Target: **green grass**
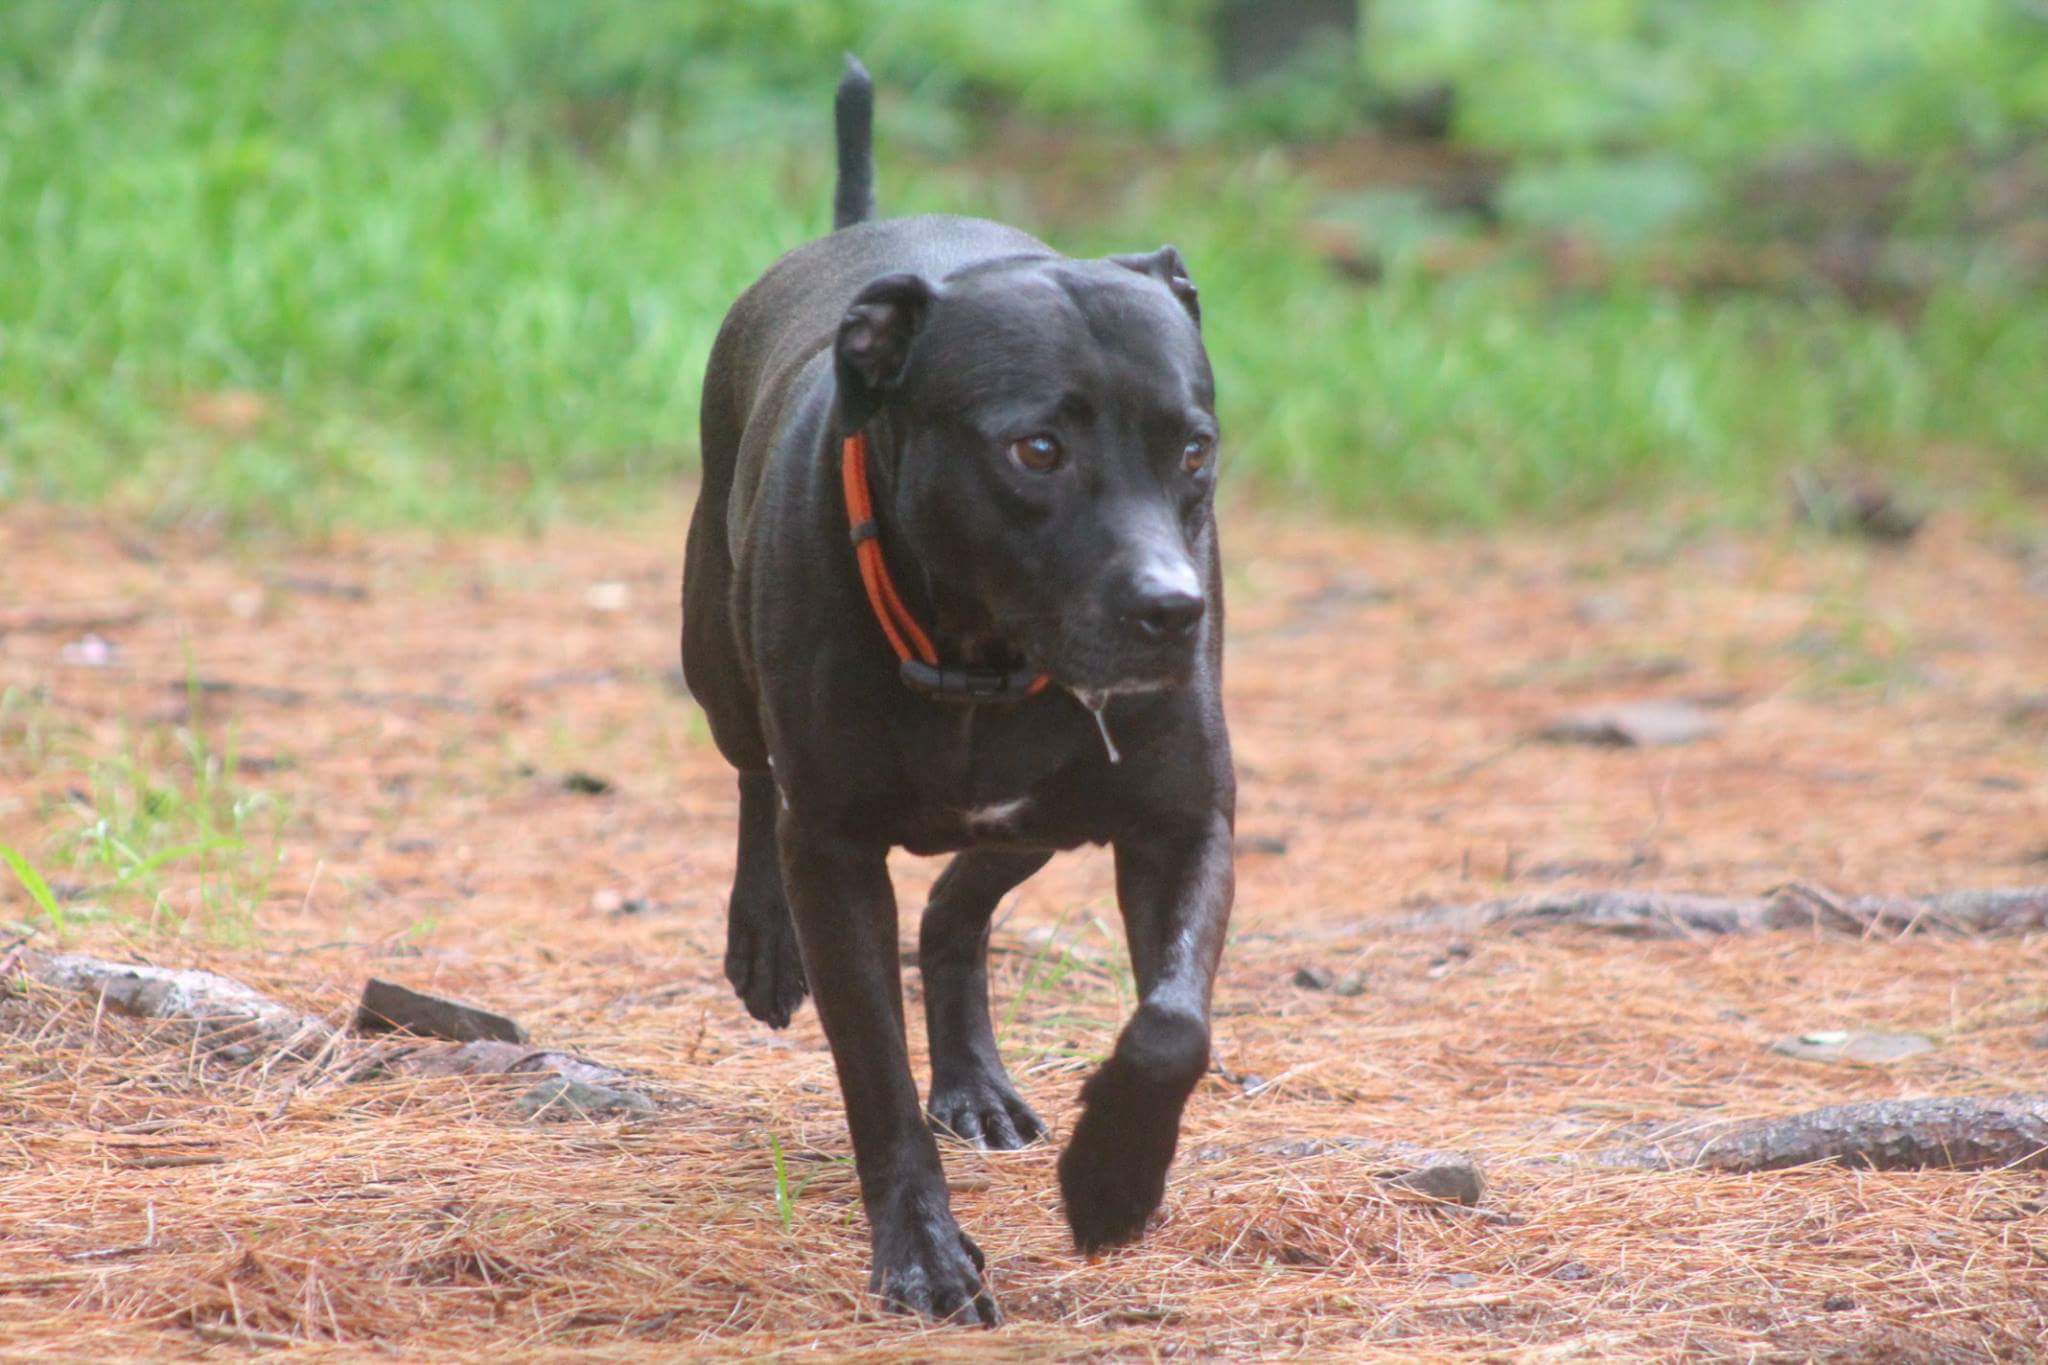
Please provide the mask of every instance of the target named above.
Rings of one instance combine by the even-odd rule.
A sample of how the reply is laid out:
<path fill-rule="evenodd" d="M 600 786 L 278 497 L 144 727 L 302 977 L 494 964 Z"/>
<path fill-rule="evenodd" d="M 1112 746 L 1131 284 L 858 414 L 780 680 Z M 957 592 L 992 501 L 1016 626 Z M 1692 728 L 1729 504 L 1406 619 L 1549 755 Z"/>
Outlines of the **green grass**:
<path fill-rule="evenodd" d="M 795 1209 L 795 1196 L 791 1188 L 785 1159 L 778 1135 L 771 1133 L 769 1139 L 771 1165 L 774 1176 L 774 1197 L 779 1218 L 786 1235 L 793 1230 Z"/>
<path fill-rule="evenodd" d="M 774 1179 L 773 1196 L 779 1220 L 786 1235 L 793 1232 L 798 1202 L 811 1183 L 824 1173 L 824 1169 L 816 1170 L 799 1181 L 792 1181 L 786 1156 L 778 1134 L 770 1132 L 768 1136 L 770 1164 Z M 851 1157 L 823 1158 L 823 1168 L 851 1166 Z"/>
<path fill-rule="evenodd" d="M 277 799 L 241 780 L 233 740 L 222 743 L 196 723 L 134 729 L 111 751 L 93 748 L 84 732 L 50 722 L 32 695 L 0 692 L 0 779 L 56 769 L 77 774 L 67 797 L 37 813 L 60 831 L 35 847 L 0 839 L 0 884 L 16 881 L 47 928 L 61 935 L 88 921 L 111 919 L 142 931 L 240 942 L 250 937 L 280 861 L 289 812 Z"/>
<path fill-rule="evenodd" d="M 1927 486 L 2039 491 L 2048 481 L 2048 313 L 2039 284 L 1960 224 L 1958 158 L 1987 158 L 2041 130 L 2048 108 L 2048 28 L 2001 0 L 1923 6 L 1844 0 L 1697 6 L 1647 0 L 1578 0 L 1550 7 L 1387 0 L 1374 8 L 1373 63 L 1343 80 L 1227 97 L 1211 81 L 1189 3 L 759 5 L 238 0 L 201 5 L 17 0 L 0 34 L 0 497 L 102 500 L 156 519 L 319 527 L 337 521 L 473 525 L 597 512 L 678 484 L 694 460 L 697 384 L 723 307 L 775 255 L 826 226 L 829 95 L 840 47 L 859 47 L 883 83 L 881 190 L 888 211 L 982 211 L 1045 230 L 1075 252 L 1180 244 L 1203 287 L 1234 475 L 1357 513 L 1474 523 L 1703 492 L 1738 510 L 1773 498 L 1790 466 L 1846 459 L 1895 467 Z M 1721 238 L 1743 168 L 1811 146 L 1917 160 L 1915 242 L 1940 268 L 1914 321 L 1812 295 L 1673 290 L 1631 262 Z M 1443 76 L 1459 81 L 1461 137 L 1520 154 L 1494 228 L 1399 200 L 1333 196 L 1293 169 L 1268 135 L 1341 125 L 1355 97 Z M 988 109 L 1022 123 L 1116 127 L 1206 145 L 1205 153 L 1126 169 L 1115 190 L 1053 224 L 1041 207 L 1061 187 L 1005 168 Z M 1594 291 L 1557 288 L 1542 255 L 1557 232 L 1586 232 L 1614 250 L 1614 281 Z M 1335 222 L 1384 262 L 1379 284 L 1342 281 L 1306 240 L 1310 221 Z M 1501 245 L 1489 263 L 1444 276 L 1425 268 L 1430 245 L 1481 240 Z"/>
<path fill-rule="evenodd" d="M 5 863 L 19 884 L 52 927 L 61 932 L 67 927 L 67 918 L 61 903 L 56 899 L 46 880 L 29 860 L 17 850 L 0 843 L 0 863 Z"/>

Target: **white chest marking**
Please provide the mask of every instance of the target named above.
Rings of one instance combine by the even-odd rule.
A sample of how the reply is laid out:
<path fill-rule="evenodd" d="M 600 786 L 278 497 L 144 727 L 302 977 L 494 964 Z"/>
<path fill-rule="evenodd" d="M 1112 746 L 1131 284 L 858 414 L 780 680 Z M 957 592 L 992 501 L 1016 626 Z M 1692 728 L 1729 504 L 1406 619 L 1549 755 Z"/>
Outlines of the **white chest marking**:
<path fill-rule="evenodd" d="M 1003 827 L 1011 823 L 1028 805 L 1028 799 L 1019 798 L 1010 801 L 995 803 L 965 811 L 964 822 L 972 829 L 986 829 Z"/>

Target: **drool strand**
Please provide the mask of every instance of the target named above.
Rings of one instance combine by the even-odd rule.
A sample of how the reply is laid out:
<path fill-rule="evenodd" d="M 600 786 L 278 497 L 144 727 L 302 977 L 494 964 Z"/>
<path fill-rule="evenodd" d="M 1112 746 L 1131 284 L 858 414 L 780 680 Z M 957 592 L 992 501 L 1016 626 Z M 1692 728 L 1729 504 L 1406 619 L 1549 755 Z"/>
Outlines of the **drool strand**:
<path fill-rule="evenodd" d="M 1104 744 L 1108 760 L 1113 765 L 1120 763 L 1120 754 L 1112 739 L 1106 718 L 1106 706 L 1110 696 L 1105 692 L 1083 692 L 1078 690 L 1073 693 L 1094 720 Z"/>

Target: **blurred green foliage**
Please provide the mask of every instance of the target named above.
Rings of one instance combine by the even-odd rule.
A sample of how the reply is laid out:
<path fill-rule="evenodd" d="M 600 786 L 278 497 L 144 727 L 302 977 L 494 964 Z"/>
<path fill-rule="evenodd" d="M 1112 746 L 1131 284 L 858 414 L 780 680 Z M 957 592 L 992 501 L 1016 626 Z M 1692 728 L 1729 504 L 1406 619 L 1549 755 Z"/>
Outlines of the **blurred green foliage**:
<path fill-rule="evenodd" d="M 1356 54 L 1323 50 L 1292 75 L 1229 91 L 1216 81 L 1202 0 L 769 0 L 748 4 L 532 0 L 12 0 L 0 25 L 0 496 L 100 497 L 159 517 L 316 525 L 338 519 L 459 523 L 590 510 L 673 480 L 694 458 L 697 383 L 723 307 L 770 259 L 828 226 L 830 93 L 841 49 L 859 50 L 881 85 L 879 186 L 884 212 L 955 211 L 1006 217 L 1075 252 L 1180 244 L 1202 283 L 1235 474 L 1351 509 L 1446 521 L 1563 513 L 1676 489 L 1758 506 L 1793 464 L 1849 459 L 1999 491 L 2048 483 L 2048 333 L 2040 193 L 2048 184 L 2048 22 L 2024 0 L 1551 0 L 1376 0 Z M 1407 144 L 1390 179 L 1372 124 L 1437 82 L 1450 87 L 1450 144 Z"/>
<path fill-rule="evenodd" d="M 1459 132 L 1470 141 L 1518 153 L 1561 154 L 1619 147 L 1663 147 L 1713 165 L 1739 164 L 1771 151 L 1800 146 L 1831 146 L 1874 157 L 1938 153 L 1961 147 L 1996 148 L 2022 135 L 2039 135 L 2048 116 L 2048 13 L 2024 0 L 1574 0 L 1563 3 L 1521 3 L 1516 0 L 1383 0 L 1375 9 L 1384 54 L 1376 67 L 1390 79 L 1450 80 L 1461 90 Z"/>

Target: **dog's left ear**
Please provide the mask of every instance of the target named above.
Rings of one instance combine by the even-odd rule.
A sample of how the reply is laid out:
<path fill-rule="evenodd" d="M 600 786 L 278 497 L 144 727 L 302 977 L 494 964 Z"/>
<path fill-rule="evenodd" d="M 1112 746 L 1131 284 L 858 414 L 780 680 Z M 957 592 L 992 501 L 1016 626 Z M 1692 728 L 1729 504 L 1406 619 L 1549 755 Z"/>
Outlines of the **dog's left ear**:
<path fill-rule="evenodd" d="M 1108 257 L 1113 263 L 1157 279 L 1167 285 L 1199 327 L 1200 315 L 1198 291 L 1190 279 L 1186 265 L 1177 249 L 1171 245 L 1165 245 L 1152 253 L 1119 255 Z"/>
<path fill-rule="evenodd" d="M 848 433 L 861 428 L 902 378 L 914 340 L 937 296 L 934 287 L 920 275 L 905 273 L 881 277 L 866 285 L 850 304 L 839 326 L 834 346 L 841 415 Z"/>

